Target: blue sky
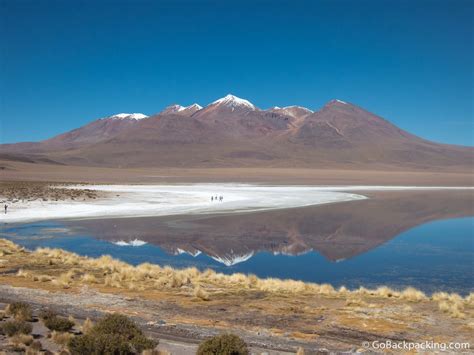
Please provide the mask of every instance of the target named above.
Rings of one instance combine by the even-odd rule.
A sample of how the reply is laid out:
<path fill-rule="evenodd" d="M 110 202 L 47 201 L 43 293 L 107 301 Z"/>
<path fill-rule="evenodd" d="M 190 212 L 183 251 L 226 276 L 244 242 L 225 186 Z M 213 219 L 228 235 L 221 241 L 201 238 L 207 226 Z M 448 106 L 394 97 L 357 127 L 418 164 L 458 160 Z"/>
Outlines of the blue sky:
<path fill-rule="evenodd" d="M 122 1 L 59 1 L 0 0 L 1 51 L 0 84 L 1 143 L 44 139 L 85 124 L 97 118 L 120 112 L 156 113 L 171 103 L 189 104 L 196 102 L 204 105 L 229 93 L 248 99 L 261 108 L 296 104 L 317 109 L 333 98 L 349 101 L 380 115 L 406 130 L 429 139 L 447 143 L 473 145 L 473 23 L 474 1 L 389 0 L 331 1 Z"/>

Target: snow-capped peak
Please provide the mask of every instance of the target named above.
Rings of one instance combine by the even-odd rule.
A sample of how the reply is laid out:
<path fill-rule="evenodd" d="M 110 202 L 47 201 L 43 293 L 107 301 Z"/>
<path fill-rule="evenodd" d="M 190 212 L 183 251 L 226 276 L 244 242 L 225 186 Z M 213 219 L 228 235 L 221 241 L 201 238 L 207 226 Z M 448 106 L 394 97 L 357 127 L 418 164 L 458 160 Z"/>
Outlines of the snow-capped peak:
<path fill-rule="evenodd" d="M 240 107 L 249 108 L 253 110 L 257 109 L 254 105 L 247 100 L 239 98 L 233 95 L 229 94 L 224 97 L 217 100 L 211 103 L 211 105 L 224 105 L 224 106 L 232 108 L 232 109 Z"/>
<path fill-rule="evenodd" d="M 191 114 L 201 109 L 203 107 L 196 103 L 195 103 L 189 106 L 183 106 L 176 104 L 167 107 L 160 113 L 165 114 L 185 114 L 183 115 Z"/>
<path fill-rule="evenodd" d="M 141 113 L 119 113 L 105 118 L 118 119 L 130 119 L 139 120 L 141 119 L 148 118 L 148 116 Z"/>
<path fill-rule="evenodd" d="M 186 107 L 176 104 L 169 106 L 164 110 L 170 113 L 173 113 L 182 111 L 186 109 Z"/>
<path fill-rule="evenodd" d="M 185 108 L 187 109 L 194 109 L 201 110 L 203 107 L 196 103 L 195 103 L 187 107 Z"/>
<path fill-rule="evenodd" d="M 347 102 L 337 99 L 334 99 L 333 101 L 338 103 L 345 104 L 346 106 Z"/>

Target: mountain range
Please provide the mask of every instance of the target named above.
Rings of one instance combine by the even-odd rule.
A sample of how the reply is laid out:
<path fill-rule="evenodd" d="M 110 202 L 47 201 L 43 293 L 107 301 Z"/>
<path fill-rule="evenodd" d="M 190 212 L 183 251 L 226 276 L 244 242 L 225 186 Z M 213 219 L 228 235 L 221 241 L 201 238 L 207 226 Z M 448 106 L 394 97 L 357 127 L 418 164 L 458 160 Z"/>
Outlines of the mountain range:
<path fill-rule="evenodd" d="M 264 110 L 258 108 L 249 101 L 230 94 L 203 107 L 195 103 L 187 107 L 176 104 L 169 106 L 159 113 L 149 116 L 139 113 L 122 113 L 95 120 L 86 125 L 43 141 L 0 145 L 0 159 L 39 161 L 70 165 L 121 167 L 294 167 L 318 168 L 333 167 L 358 168 L 392 168 L 442 170 L 460 170 L 473 169 L 474 148 L 436 143 L 420 138 L 397 127 L 386 120 L 358 106 L 339 100 L 330 101 L 317 111 L 298 106 L 276 107 Z"/>

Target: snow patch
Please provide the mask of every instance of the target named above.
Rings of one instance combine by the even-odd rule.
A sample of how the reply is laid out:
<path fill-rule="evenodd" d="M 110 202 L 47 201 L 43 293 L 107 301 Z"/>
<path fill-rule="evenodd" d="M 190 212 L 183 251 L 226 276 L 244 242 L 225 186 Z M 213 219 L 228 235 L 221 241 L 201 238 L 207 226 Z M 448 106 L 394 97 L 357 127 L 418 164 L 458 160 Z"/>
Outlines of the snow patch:
<path fill-rule="evenodd" d="M 165 112 L 169 113 L 173 113 L 182 111 L 186 109 L 186 107 L 176 104 L 174 105 L 168 106 L 165 110 Z"/>
<path fill-rule="evenodd" d="M 111 116 L 105 117 L 108 119 L 129 119 L 138 120 L 147 118 L 150 117 L 141 113 L 120 113 Z"/>
<path fill-rule="evenodd" d="M 196 108 L 197 110 L 201 110 L 203 107 L 196 103 L 193 104 L 185 108 L 187 109 L 191 109 Z"/>

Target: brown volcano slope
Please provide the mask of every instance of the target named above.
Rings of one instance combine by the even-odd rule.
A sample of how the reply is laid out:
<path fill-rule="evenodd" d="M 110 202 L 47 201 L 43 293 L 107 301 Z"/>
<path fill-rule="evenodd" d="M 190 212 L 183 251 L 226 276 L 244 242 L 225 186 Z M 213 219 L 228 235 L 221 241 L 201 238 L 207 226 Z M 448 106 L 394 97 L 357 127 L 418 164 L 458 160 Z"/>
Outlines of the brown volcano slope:
<path fill-rule="evenodd" d="M 299 107 L 279 109 L 261 110 L 246 100 L 229 95 L 203 108 L 195 104 L 187 108 L 177 105 L 172 106 L 155 116 L 132 119 L 114 116 L 93 122 L 88 125 L 39 143 L 20 143 L 0 146 L 0 153 L 17 154 L 24 159 L 26 154 L 32 159 L 49 159 L 63 164 L 112 167 L 208 167 L 329 168 L 394 170 L 472 171 L 474 158 L 474 148 L 441 144 L 424 140 L 400 129 L 389 122 L 357 106 L 337 100 L 330 101 L 320 110 L 315 112 Z"/>

